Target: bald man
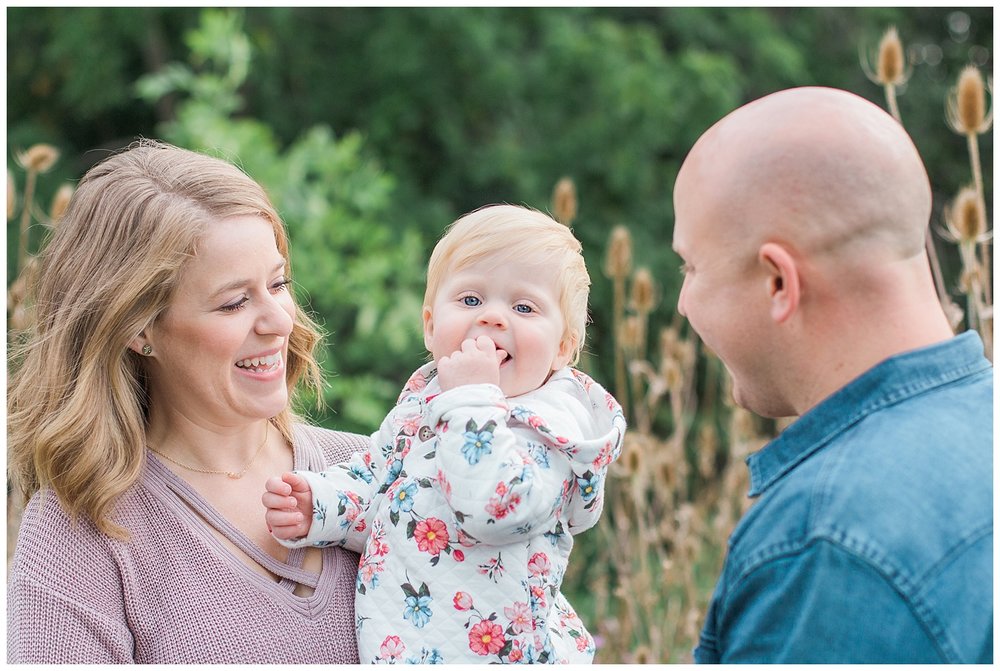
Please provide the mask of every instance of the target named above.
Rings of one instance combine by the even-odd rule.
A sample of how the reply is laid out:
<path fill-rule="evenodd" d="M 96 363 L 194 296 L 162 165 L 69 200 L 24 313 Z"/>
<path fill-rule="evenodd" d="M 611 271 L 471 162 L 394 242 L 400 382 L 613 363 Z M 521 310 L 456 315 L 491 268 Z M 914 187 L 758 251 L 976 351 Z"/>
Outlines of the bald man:
<path fill-rule="evenodd" d="M 683 258 L 685 277 L 677 308 L 730 371 L 736 403 L 765 417 L 798 416 L 796 422 L 748 460 L 754 504 L 730 537 L 725 567 L 712 599 L 695 657 L 697 662 L 868 663 L 992 662 L 992 367 L 975 332 L 954 335 L 938 301 L 923 244 L 932 207 L 929 181 L 917 150 L 901 126 L 877 106 L 848 92 L 822 88 L 801 88 L 774 93 L 736 110 L 707 130 L 687 156 L 674 185 L 674 249 Z"/>

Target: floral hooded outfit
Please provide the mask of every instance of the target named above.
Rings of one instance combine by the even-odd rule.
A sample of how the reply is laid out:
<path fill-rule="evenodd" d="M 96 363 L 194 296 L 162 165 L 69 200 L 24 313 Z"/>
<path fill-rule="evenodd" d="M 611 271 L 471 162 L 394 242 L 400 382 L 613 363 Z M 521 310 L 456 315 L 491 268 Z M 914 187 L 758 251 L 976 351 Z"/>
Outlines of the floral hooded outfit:
<path fill-rule="evenodd" d="M 361 663 L 556 662 L 585 663 L 593 659 L 594 641 L 559 590 L 575 535 L 597 524 L 603 505 L 603 487 L 608 465 L 619 456 L 626 424 L 619 404 L 604 388 L 576 369 L 562 368 L 537 390 L 508 400 L 494 384 L 465 385 L 441 393 L 433 362 L 414 373 L 366 451 L 324 473 L 299 472 L 312 485 L 313 519 L 308 536 L 285 544 L 290 546 L 338 544 L 362 553 L 357 580 L 356 611 Z"/>

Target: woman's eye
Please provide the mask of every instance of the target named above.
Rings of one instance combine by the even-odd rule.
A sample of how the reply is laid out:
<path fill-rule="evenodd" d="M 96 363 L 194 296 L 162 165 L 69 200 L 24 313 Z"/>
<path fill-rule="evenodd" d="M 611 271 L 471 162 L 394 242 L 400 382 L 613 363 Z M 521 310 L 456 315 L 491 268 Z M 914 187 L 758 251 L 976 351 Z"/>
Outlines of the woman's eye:
<path fill-rule="evenodd" d="M 291 279 L 282 279 L 272 286 L 272 291 L 276 292 L 284 290 L 287 290 L 287 286 L 291 284 Z"/>
<path fill-rule="evenodd" d="M 518 304 L 514 306 L 515 311 L 524 314 L 529 314 L 534 312 L 533 308 L 526 304 Z"/>
<path fill-rule="evenodd" d="M 481 302 L 479 298 L 475 296 L 465 296 L 460 299 L 463 304 L 470 307 L 474 307 L 479 306 Z"/>
<path fill-rule="evenodd" d="M 220 308 L 223 312 L 234 312 L 244 307 L 249 300 L 248 296 L 244 296 L 235 302 L 225 305 Z"/>

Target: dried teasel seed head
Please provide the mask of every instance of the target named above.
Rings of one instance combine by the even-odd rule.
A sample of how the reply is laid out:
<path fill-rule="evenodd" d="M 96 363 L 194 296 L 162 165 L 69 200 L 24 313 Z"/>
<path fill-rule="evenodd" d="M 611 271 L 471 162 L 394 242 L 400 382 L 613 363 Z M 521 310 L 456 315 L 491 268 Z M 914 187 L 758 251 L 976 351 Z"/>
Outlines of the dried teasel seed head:
<path fill-rule="evenodd" d="M 649 664 L 655 662 L 652 652 L 647 646 L 639 646 L 633 653 L 631 663 L 636 664 Z"/>
<path fill-rule="evenodd" d="M 638 350 L 642 342 L 642 327 L 639 319 L 633 315 L 628 315 L 623 321 L 620 328 L 620 341 L 623 349 L 628 352 L 634 352 Z"/>
<path fill-rule="evenodd" d="M 7 219 L 10 220 L 14 218 L 16 211 L 16 186 L 13 178 L 9 171 L 7 173 Z"/>
<path fill-rule="evenodd" d="M 884 85 L 888 84 L 897 85 L 905 83 L 905 63 L 903 47 L 896 28 L 891 26 L 884 34 L 880 41 L 878 51 L 878 59 L 876 75 L 879 82 Z"/>
<path fill-rule="evenodd" d="M 960 74 L 956 92 L 956 105 L 957 113 L 956 117 L 964 133 L 968 134 L 983 132 L 986 119 L 986 103 L 985 88 L 982 76 L 977 67 L 969 65 L 965 67 Z"/>
<path fill-rule="evenodd" d="M 57 223 L 63 216 L 68 208 L 70 202 L 74 192 L 73 186 L 64 183 L 57 191 L 53 199 L 50 211 L 50 220 L 52 224 Z"/>
<path fill-rule="evenodd" d="M 641 314 L 649 314 L 655 306 L 656 301 L 654 281 L 651 273 L 646 267 L 638 268 L 633 277 L 631 296 L 634 309 Z"/>
<path fill-rule="evenodd" d="M 611 278 L 625 278 L 631 270 L 632 260 L 632 244 L 631 235 L 627 227 L 618 224 L 611 232 L 605 266 L 605 274 Z"/>
<path fill-rule="evenodd" d="M 661 360 L 677 359 L 679 335 L 675 327 L 663 327 L 660 333 L 660 354 Z"/>
<path fill-rule="evenodd" d="M 565 225 L 570 226 L 575 218 L 577 213 L 577 199 L 575 186 L 573 181 L 569 177 L 564 177 L 558 181 L 555 187 L 553 195 L 553 210 L 556 220 Z"/>
<path fill-rule="evenodd" d="M 962 188 L 950 207 L 946 211 L 946 221 L 949 230 L 959 243 L 974 243 L 979 241 L 986 232 L 986 218 L 982 203 L 975 189 L 969 185 Z"/>
<path fill-rule="evenodd" d="M 18 154 L 17 159 L 19 164 L 27 170 L 31 172 L 44 173 L 51 169 L 59 157 L 59 152 L 54 146 L 46 144 L 35 144 L 26 151 Z"/>

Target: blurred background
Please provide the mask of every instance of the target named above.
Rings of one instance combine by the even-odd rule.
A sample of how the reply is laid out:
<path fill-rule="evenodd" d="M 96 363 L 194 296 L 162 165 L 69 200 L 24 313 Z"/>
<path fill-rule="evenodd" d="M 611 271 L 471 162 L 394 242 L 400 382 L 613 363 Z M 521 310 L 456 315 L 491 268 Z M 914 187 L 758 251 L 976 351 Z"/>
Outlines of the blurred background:
<path fill-rule="evenodd" d="M 58 222 L 74 184 L 90 166 L 142 136 L 231 159 L 266 187 L 289 228 L 296 294 L 328 333 L 321 359 L 327 380 L 322 411 L 311 398 L 301 410 L 321 425 L 368 434 L 376 428 L 411 370 L 425 360 L 419 323 L 425 264 L 438 235 L 459 215 L 488 203 L 509 202 L 545 210 L 572 227 L 583 246 L 593 282 L 587 350 L 580 366 L 611 389 L 626 407 L 631 426 L 624 453 L 609 477 L 607 510 L 600 526 L 579 538 L 564 589 L 599 642 L 597 662 L 688 662 L 732 527 L 748 505 L 744 459 L 788 423 L 760 420 L 732 406 L 725 369 L 675 312 L 680 261 L 670 250 L 673 181 L 681 161 L 700 134 L 734 107 L 782 88 L 815 84 L 848 89 L 891 111 L 911 134 L 926 163 L 935 194 L 930 238 L 942 298 L 957 330 L 975 328 L 992 346 L 992 94 L 993 8 L 486 8 L 13 8 L 7 8 L 7 313 L 10 338 L 31 325 L 31 260 Z M 9 501 L 8 554 L 20 504 Z"/>

